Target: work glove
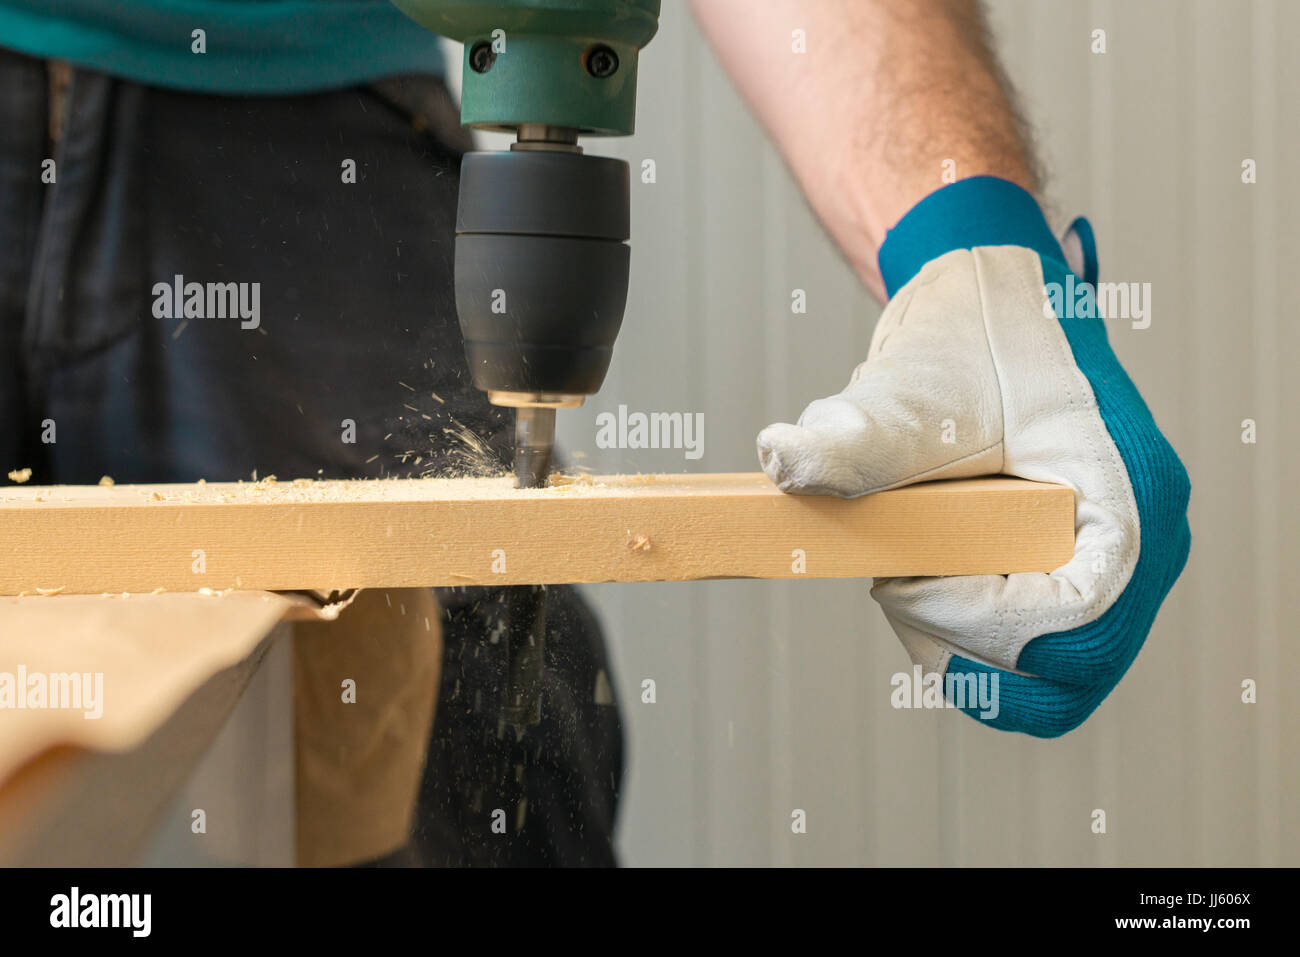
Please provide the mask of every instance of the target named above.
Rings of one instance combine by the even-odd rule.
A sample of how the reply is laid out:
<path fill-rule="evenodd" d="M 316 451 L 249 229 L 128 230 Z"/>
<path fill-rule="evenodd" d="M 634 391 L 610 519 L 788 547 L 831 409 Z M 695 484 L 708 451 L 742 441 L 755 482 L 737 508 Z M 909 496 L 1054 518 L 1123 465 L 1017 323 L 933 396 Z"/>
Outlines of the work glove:
<path fill-rule="evenodd" d="M 1190 488 L 1186 471 L 1112 351 L 1095 302 L 1096 259 L 1090 227 L 1081 219 L 1072 227 L 1085 255 L 1081 275 L 1073 274 L 1036 201 L 1020 187 L 995 177 L 977 177 L 947 186 L 924 199 L 887 235 L 878 259 L 890 300 L 875 330 L 868 355 L 840 394 L 810 403 L 796 424 L 772 424 L 757 436 L 760 463 L 783 491 L 856 497 L 921 481 L 1000 474 L 1069 486 L 1075 493 L 1075 552 L 1072 561 L 1050 573 L 877 579 L 871 591 L 915 663 L 940 676 L 951 703 L 956 687 L 981 681 L 998 692 L 993 708 L 968 697 L 961 709 L 996 728 L 1052 738 L 1078 726 L 1099 705 L 1132 663 L 1189 553 L 1190 533 L 1186 515 Z"/>

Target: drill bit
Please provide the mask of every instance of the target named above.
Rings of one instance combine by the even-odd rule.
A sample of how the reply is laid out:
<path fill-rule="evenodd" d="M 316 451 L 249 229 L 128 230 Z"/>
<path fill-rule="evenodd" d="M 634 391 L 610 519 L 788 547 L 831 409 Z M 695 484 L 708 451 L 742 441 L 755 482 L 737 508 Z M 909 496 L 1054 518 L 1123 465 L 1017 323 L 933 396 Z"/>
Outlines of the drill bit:
<path fill-rule="evenodd" d="M 516 409 L 515 457 L 514 468 L 518 488 L 538 488 L 547 486 L 550 471 L 555 435 L 556 408 L 521 406 Z"/>
<path fill-rule="evenodd" d="M 521 735 L 528 726 L 539 723 L 544 665 L 544 642 L 546 630 L 546 594 L 544 586 L 532 585 L 510 589 L 507 596 L 508 629 L 504 649 L 507 655 L 506 682 L 502 719 Z M 548 482 L 554 443 L 556 408 L 521 406 L 516 408 L 515 471 L 517 486 L 521 488 L 543 488 Z"/>
<path fill-rule="evenodd" d="M 545 668 L 544 659 L 547 602 L 545 585 L 525 585 L 508 589 L 506 595 L 507 632 L 504 637 L 506 656 L 506 675 L 501 719 L 521 736 L 528 726 L 537 724 L 541 719 L 542 686 Z"/>

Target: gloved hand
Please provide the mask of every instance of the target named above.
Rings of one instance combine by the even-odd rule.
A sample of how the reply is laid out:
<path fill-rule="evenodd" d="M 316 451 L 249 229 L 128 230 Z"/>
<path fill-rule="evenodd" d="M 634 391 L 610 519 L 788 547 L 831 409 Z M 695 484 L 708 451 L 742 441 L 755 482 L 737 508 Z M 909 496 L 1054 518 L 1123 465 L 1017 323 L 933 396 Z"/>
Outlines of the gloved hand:
<path fill-rule="evenodd" d="M 768 476 L 784 491 L 853 497 L 921 481 L 998 473 L 1071 486 L 1076 492 L 1076 548 L 1073 560 L 1051 573 L 875 580 L 872 592 L 915 663 L 944 676 L 997 675 L 998 709 L 991 726 L 1050 738 L 1078 726 L 1117 684 L 1142 646 L 1161 602 L 1185 565 L 1191 538 L 1186 516 L 1190 487 L 1185 470 L 1108 344 L 1104 323 L 1083 301 L 1093 295 L 1096 261 L 1086 220 L 1075 223 L 1086 252 L 1085 284 L 1069 277 L 1065 259 L 1035 200 L 1008 181 L 981 176 L 949 185 L 921 201 L 887 236 L 880 253 L 881 272 L 891 297 L 875 331 L 868 356 L 840 394 L 810 403 L 796 425 L 774 424 L 758 435 L 759 458 Z M 1054 283 L 1079 295 L 1071 314 L 1091 318 L 1058 318 L 1045 292 Z M 972 702 L 964 710 L 977 717 L 981 709 Z"/>

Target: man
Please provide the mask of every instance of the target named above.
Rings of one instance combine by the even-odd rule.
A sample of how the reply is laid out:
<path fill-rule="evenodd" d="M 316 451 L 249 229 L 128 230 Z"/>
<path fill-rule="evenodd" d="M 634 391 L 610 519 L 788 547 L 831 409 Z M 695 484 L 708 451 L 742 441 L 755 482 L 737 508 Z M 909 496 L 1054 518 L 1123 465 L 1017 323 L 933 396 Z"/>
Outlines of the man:
<path fill-rule="evenodd" d="M 452 299 L 451 270 L 457 159 L 466 144 L 437 73 L 442 67 L 432 39 L 381 1 L 147 2 L 0 0 L 0 103 L 8 136 L 1 150 L 0 334 L 13 371 L 0 388 L 4 459 L 31 465 L 38 482 L 229 480 L 254 475 L 395 476 L 497 467 L 508 457 L 507 421 L 467 382 Z M 867 357 L 842 394 L 811 403 L 797 424 L 773 424 L 757 438 L 762 467 L 787 492 L 859 495 L 923 479 L 1001 472 L 1069 484 L 1077 491 L 1077 557 L 1054 574 L 876 581 L 872 590 L 915 662 L 938 674 L 998 678 L 998 727 L 1050 737 L 1075 727 L 1099 704 L 1132 662 L 1187 555 L 1187 475 L 1109 348 L 1100 319 L 1059 319 L 1044 303 L 1045 291 L 1070 279 L 1065 255 L 1038 206 L 1035 167 L 974 0 L 695 0 L 695 13 L 736 82 L 779 145 L 821 219 L 866 284 L 888 302 Z M 430 863 L 609 863 L 622 753 L 616 710 L 594 691 L 609 670 L 594 619 L 571 589 L 554 590 L 543 725 L 520 742 L 497 730 L 499 667 L 489 637 L 501 618 L 502 592 L 444 592 L 440 689 L 413 840 L 388 859 Z M 177 275 L 202 282 L 260 283 L 257 320 L 171 319 L 151 291 Z M 1082 224 L 1073 233 L 1081 279 L 1096 279 L 1090 231 Z M 508 804 L 506 840 L 492 830 L 492 812 Z M 58 443 L 38 441 L 43 421 L 57 422 Z M 49 157 L 58 177 L 41 181 Z"/>

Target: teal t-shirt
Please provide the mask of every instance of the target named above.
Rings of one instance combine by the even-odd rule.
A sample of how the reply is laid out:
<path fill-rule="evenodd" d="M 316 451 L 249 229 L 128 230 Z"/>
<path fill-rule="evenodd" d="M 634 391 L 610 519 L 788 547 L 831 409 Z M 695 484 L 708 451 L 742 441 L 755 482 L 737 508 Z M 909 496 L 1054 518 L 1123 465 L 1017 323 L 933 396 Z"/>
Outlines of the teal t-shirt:
<path fill-rule="evenodd" d="M 0 46 L 35 56 L 59 59 L 150 85 L 214 93 L 298 93 L 346 86 L 399 73 L 441 73 L 444 64 L 436 36 L 403 15 L 387 0 L 0 0 Z M 203 52 L 197 52 L 196 30 L 202 30 Z"/>

